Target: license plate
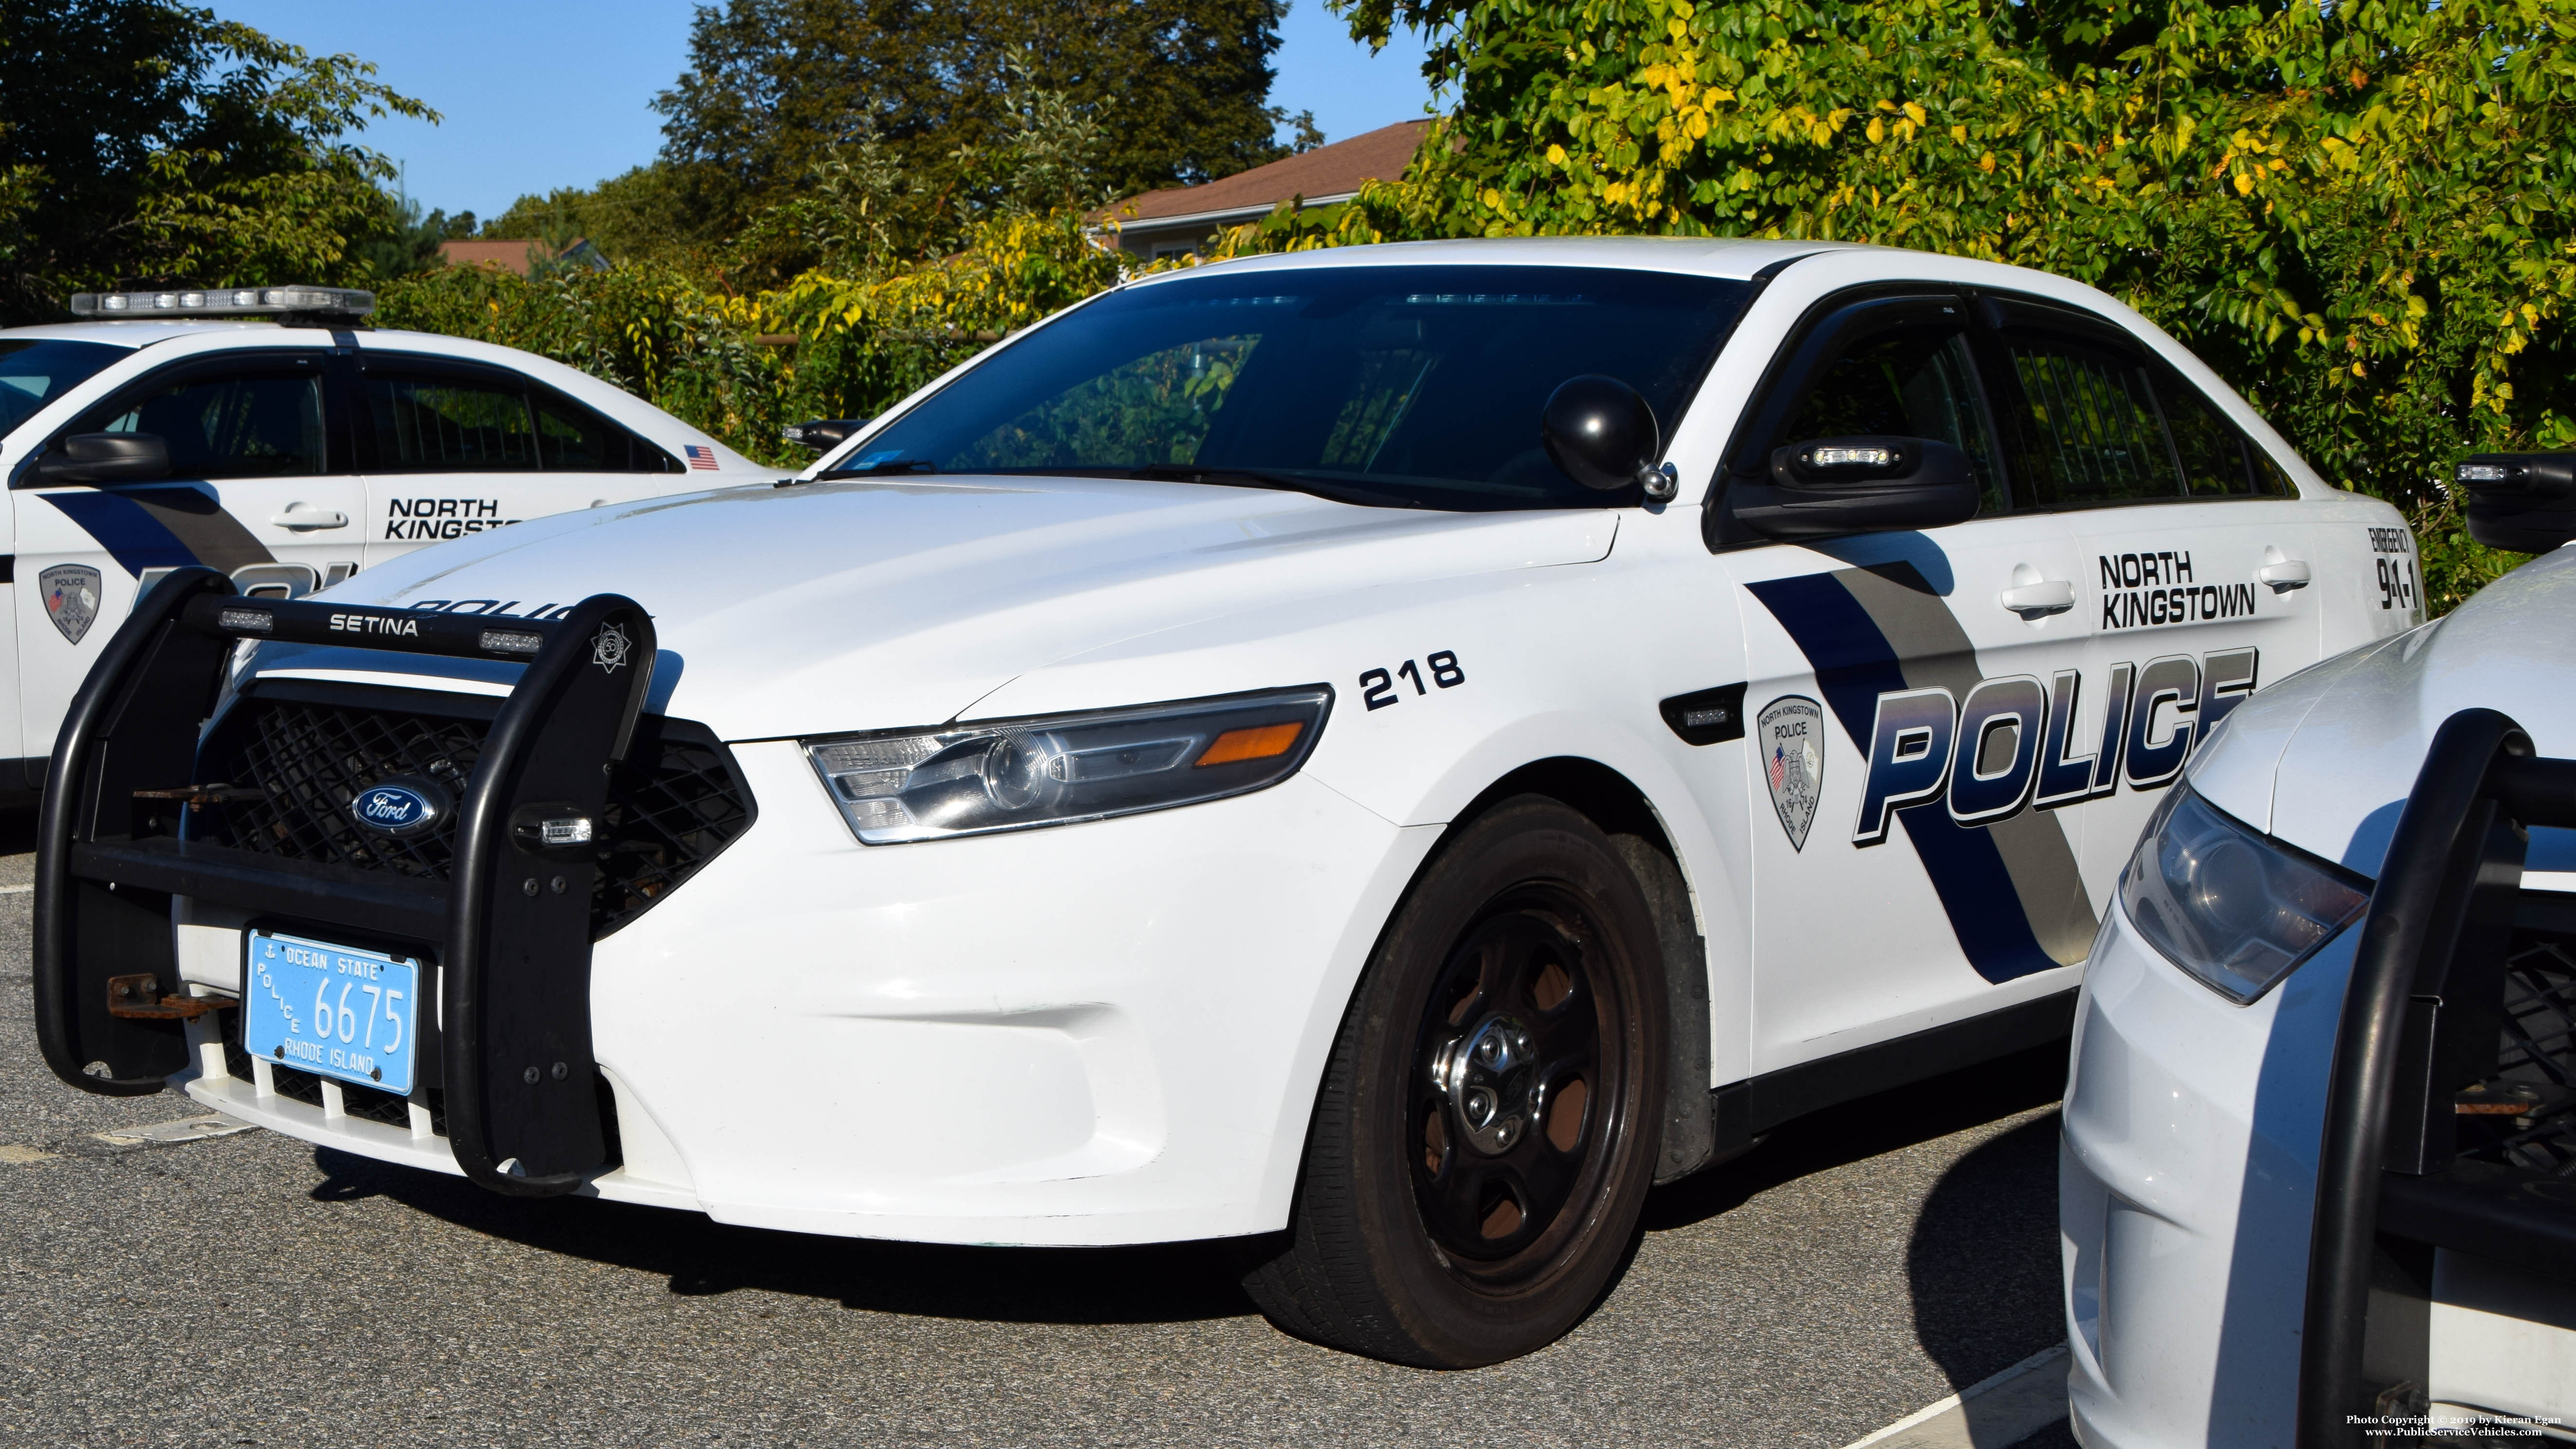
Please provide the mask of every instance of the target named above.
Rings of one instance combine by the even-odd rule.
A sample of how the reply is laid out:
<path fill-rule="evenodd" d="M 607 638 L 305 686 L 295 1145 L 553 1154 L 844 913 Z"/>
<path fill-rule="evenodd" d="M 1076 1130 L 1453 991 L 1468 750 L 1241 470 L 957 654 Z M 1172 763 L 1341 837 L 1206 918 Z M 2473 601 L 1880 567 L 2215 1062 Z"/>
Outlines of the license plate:
<path fill-rule="evenodd" d="M 250 1055 L 298 1069 L 407 1097 L 413 1089 L 420 962 L 406 958 L 287 935 L 254 931 L 247 933 L 243 1043 Z"/>

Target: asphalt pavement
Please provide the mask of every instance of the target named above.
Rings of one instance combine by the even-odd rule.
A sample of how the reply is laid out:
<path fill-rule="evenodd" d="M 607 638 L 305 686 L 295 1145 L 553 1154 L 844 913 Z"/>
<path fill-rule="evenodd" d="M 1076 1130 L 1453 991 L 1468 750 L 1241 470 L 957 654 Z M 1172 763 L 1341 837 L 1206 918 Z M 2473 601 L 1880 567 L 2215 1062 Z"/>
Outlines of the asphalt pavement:
<path fill-rule="evenodd" d="M 164 1146 L 116 1147 L 94 1134 L 205 1114 L 187 1099 L 90 1097 L 55 1082 L 37 1056 L 28 1011 L 28 858 L 0 857 L 0 1443 L 12 1445 L 796 1444 L 941 1445 L 1694 1445 L 1837 1449 L 2060 1341 L 2054 1175 L 2062 1053 L 2038 1052 L 1819 1114 L 1732 1163 L 1656 1193 L 1627 1275 L 1587 1321 L 1549 1350 L 1484 1371 L 1426 1372 L 1345 1356 L 1276 1332 L 1246 1302 L 1219 1244 L 1107 1250 L 952 1249 L 811 1237 L 722 1227 L 690 1214 L 581 1199 L 506 1201 L 457 1180 L 363 1160 L 260 1131 Z M 2069 1446 L 2062 1423 L 2025 1443 Z"/>

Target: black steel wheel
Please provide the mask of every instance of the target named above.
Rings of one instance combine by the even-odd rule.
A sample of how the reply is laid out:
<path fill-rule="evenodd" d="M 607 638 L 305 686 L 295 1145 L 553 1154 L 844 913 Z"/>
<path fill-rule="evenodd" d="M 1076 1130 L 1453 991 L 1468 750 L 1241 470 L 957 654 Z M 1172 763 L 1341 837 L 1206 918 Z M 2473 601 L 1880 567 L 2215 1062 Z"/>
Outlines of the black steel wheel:
<path fill-rule="evenodd" d="M 1380 1358 L 1432 1367 L 1472 1367 L 1528 1353 L 1565 1333 L 1601 1298 L 1622 1262 L 1656 1163 L 1667 1051 L 1659 938 L 1648 902 L 1609 840 L 1583 816 L 1552 800 L 1523 796 L 1466 824 L 1426 869 L 1388 927 L 1346 1018 L 1326 1070 L 1288 1232 L 1259 1242 L 1245 1286 L 1273 1320 L 1299 1335 Z"/>

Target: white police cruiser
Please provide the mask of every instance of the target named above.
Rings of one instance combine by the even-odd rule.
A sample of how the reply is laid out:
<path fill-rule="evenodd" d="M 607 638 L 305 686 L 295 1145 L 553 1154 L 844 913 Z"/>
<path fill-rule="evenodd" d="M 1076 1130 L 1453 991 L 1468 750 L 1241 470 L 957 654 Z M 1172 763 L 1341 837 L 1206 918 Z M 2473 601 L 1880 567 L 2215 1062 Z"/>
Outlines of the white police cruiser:
<path fill-rule="evenodd" d="M 2431 625 L 2347 653 L 2266 691 L 2237 711 L 2169 793 L 2127 867 L 2088 969 L 2065 1115 L 2061 1199 L 2075 1431 L 2091 1447 L 2411 1443 L 2429 1428 L 2485 1443 L 2565 1440 L 2576 1409 L 2576 919 L 2576 550 L 2576 454 L 2474 457 L 2460 466 L 2472 534 L 2499 547 L 2549 552 Z"/>
<path fill-rule="evenodd" d="M 2110 298 L 2050 275 L 1917 253 L 1813 244 L 1633 239 L 1410 244 L 1246 260 L 1125 284 L 1025 332 L 889 410 L 794 483 L 559 515 L 385 563 L 310 601 L 240 600 L 220 574 L 177 574 L 137 612 L 82 691 L 55 759 L 36 900 L 40 1033 L 57 1072 L 97 1092 L 163 1087 L 302 1138 L 524 1194 L 583 1192 L 790 1230 L 954 1243 L 1097 1244 L 1241 1237 L 1256 1301 L 1297 1333 L 1412 1364 L 1484 1364 L 1549 1342 L 1596 1302 L 1630 1243 L 1644 1194 L 1815 1108 L 2060 1036 L 2119 862 L 2197 740 L 2266 680 L 2416 621 L 2412 540 L 2387 505 L 2328 487 L 2186 350 Z"/>
<path fill-rule="evenodd" d="M 0 329 L 0 466 L 11 487 L 0 573 L 13 592 L 15 624 L 0 639 L 0 794 L 39 787 L 62 710 L 124 614 L 157 577 L 181 565 L 213 566 L 250 594 L 297 597 L 417 547 L 563 510 L 775 475 L 667 414 L 580 372 L 525 352 L 441 336 L 365 328 L 375 299 L 364 291 L 301 286 L 75 295 L 75 323 Z"/>

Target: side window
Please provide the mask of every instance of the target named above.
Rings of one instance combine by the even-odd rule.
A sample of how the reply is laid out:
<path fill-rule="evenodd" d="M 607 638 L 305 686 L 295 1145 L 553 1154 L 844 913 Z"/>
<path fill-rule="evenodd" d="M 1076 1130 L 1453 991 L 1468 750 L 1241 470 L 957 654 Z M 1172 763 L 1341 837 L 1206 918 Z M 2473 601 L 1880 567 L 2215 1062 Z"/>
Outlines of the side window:
<path fill-rule="evenodd" d="M 2295 492 L 2283 471 L 2257 446 L 2243 436 L 2206 397 L 2179 376 L 2166 371 L 2159 376 L 2158 393 L 2182 468 L 2187 491 L 2195 498 L 2293 496 Z"/>
<path fill-rule="evenodd" d="M 2248 496 L 2252 490 L 2244 445 L 2236 433 L 2203 398 L 2178 379 L 2166 378 L 2159 393 L 2183 475 L 2185 491 L 2195 498 Z"/>
<path fill-rule="evenodd" d="M 1970 460 L 1981 490 L 1981 512 L 1998 512 L 2007 507 L 1965 330 L 1952 322 L 1928 321 L 1871 331 L 1848 343 L 1810 376 L 1805 392 L 1766 446 L 1768 450 L 1818 438 L 1863 435 L 1893 435 L 1936 439 L 1960 448 Z"/>
<path fill-rule="evenodd" d="M 548 470 L 596 472 L 678 472 L 682 468 L 661 450 L 588 409 L 540 388 L 531 392 L 538 447 L 543 467 Z"/>
<path fill-rule="evenodd" d="M 2296 498 L 2299 492 L 2285 471 L 2260 447 L 2248 441 L 2245 446 L 2246 453 L 2253 465 L 2256 492 L 2259 496 Z"/>
<path fill-rule="evenodd" d="M 2014 410 L 2024 471 L 2038 505 L 2063 507 L 2180 497 L 2183 491 L 2174 453 L 2167 443 L 2148 370 L 2141 360 L 2114 350 L 2043 335 L 2006 334 L 2005 347 L 2019 396 Z"/>
<path fill-rule="evenodd" d="M 73 425 L 69 432 L 121 432 L 158 435 L 169 450 L 172 478 L 209 480 L 317 475 L 327 471 L 321 380 L 317 372 L 298 371 L 197 376 L 164 384 L 138 398 L 130 396 L 94 412 Z"/>
<path fill-rule="evenodd" d="M 368 419 L 376 425 L 376 471 L 388 473 L 462 473 L 515 470 L 534 473 L 538 467 L 537 431 L 525 389 L 476 378 L 386 376 L 371 373 L 363 383 Z"/>

